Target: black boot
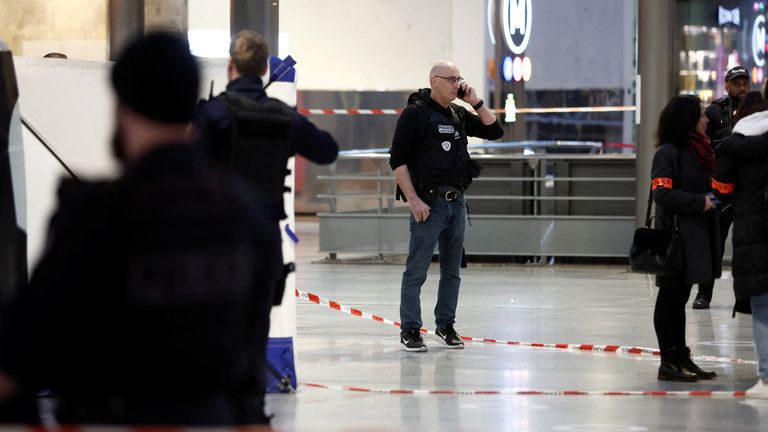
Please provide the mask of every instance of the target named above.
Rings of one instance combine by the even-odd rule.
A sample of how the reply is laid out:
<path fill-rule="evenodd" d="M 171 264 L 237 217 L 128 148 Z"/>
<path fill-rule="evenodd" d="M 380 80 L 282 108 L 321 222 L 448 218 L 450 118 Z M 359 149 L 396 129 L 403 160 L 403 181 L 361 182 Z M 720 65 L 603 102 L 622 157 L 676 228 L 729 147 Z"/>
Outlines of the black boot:
<path fill-rule="evenodd" d="M 702 369 L 692 361 L 690 348 L 686 347 L 681 347 L 678 352 L 679 354 L 679 360 L 682 365 L 686 370 L 695 374 L 698 379 L 704 380 L 708 380 L 716 378 L 717 374 L 713 371 L 706 371 Z"/>
<path fill-rule="evenodd" d="M 658 373 L 657 379 L 660 380 L 670 381 L 693 382 L 699 381 L 696 374 L 687 370 L 681 363 L 681 357 L 679 349 L 675 348 L 661 349 L 661 362 Z"/>
<path fill-rule="evenodd" d="M 710 299 L 709 299 L 704 295 L 700 293 L 699 292 L 693 302 L 692 307 L 694 309 L 709 309 L 710 307 Z"/>

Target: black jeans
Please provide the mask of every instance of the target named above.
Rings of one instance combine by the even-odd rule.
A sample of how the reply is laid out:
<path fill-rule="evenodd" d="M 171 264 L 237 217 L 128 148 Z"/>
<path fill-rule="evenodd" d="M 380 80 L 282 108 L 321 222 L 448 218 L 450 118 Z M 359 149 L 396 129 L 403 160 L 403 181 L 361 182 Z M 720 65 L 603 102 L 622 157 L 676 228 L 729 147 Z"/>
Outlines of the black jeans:
<path fill-rule="evenodd" d="M 685 347 L 685 329 L 686 323 L 685 306 L 690 296 L 692 285 L 683 285 L 678 285 L 660 286 L 658 295 L 656 301 L 654 313 L 654 326 L 660 349 L 664 350 L 675 347 Z"/>

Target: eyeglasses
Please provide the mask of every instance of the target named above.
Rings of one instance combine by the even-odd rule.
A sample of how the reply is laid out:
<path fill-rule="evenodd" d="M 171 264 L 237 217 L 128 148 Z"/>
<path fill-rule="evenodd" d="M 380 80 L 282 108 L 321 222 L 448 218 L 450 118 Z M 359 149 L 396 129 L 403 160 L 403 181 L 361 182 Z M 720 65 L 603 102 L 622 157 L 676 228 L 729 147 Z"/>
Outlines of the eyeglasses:
<path fill-rule="evenodd" d="M 441 78 L 446 80 L 452 85 L 463 82 L 464 78 L 459 76 L 460 77 L 449 76 L 451 77 L 437 76 L 435 77 Z"/>

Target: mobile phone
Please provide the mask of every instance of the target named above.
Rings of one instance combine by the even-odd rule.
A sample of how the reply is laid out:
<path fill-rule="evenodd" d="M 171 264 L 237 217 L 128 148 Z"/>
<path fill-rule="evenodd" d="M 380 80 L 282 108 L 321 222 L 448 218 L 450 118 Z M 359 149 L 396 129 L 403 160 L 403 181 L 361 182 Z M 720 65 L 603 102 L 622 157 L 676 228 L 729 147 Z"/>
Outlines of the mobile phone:
<path fill-rule="evenodd" d="M 707 195 L 708 196 L 709 196 L 712 203 L 713 204 L 717 206 L 717 205 L 721 204 L 721 201 L 716 198 L 712 192 L 707 193 Z"/>
<path fill-rule="evenodd" d="M 457 97 L 461 99 L 462 98 L 464 97 L 466 92 L 465 91 L 463 85 L 461 88 L 460 86 L 457 92 Z"/>

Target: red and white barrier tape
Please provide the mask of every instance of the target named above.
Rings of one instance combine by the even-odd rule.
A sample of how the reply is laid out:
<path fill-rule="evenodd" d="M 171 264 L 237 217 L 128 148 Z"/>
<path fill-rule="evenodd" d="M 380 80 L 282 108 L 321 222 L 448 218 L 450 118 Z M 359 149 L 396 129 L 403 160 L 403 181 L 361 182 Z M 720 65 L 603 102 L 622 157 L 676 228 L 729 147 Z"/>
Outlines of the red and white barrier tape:
<path fill-rule="evenodd" d="M 711 390 L 691 391 L 592 391 L 570 390 L 540 390 L 518 389 L 484 390 L 432 390 L 410 389 L 374 389 L 302 382 L 300 386 L 342 391 L 403 395 L 415 395 L 419 396 L 432 395 L 462 396 L 467 395 L 514 395 L 527 396 L 531 395 L 554 396 L 638 396 L 691 397 L 745 397 L 745 391 L 715 391 Z"/>
<path fill-rule="evenodd" d="M 636 111 L 636 106 L 597 106 L 593 107 L 565 107 L 543 108 L 519 108 L 515 110 L 515 114 L 550 113 L 577 113 L 600 112 L 619 112 Z M 356 109 L 352 108 L 346 109 L 311 109 L 301 108 L 296 110 L 303 115 L 391 115 L 400 114 L 403 110 L 402 108 L 392 109 Z M 506 109 L 492 109 L 492 111 L 498 114 L 505 113 Z"/>
<path fill-rule="evenodd" d="M 654 348 L 612 345 L 578 344 L 565 344 L 561 343 L 555 344 L 499 340 L 495 339 L 461 336 L 461 340 L 472 342 L 520 346 L 539 348 L 546 348 L 579 351 L 601 352 L 636 355 L 647 355 L 660 356 L 659 350 Z M 307 291 L 296 289 L 295 293 L 296 297 L 318 305 L 324 306 L 347 314 L 396 327 L 401 327 L 399 322 L 377 316 L 356 308 L 350 307 Z M 732 358 L 698 355 L 692 358 L 699 361 L 718 363 L 757 364 L 755 360 L 746 360 L 738 358 Z M 434 331 L 422 328 L 420 332 L 424 334 L 434 334 Z"/>
<path fill-rule="evenodd" d="M 400 114 L 404 109 L 299 109 L 297 110 L 300 114 L 307 115 L 389 115 Z"/>

